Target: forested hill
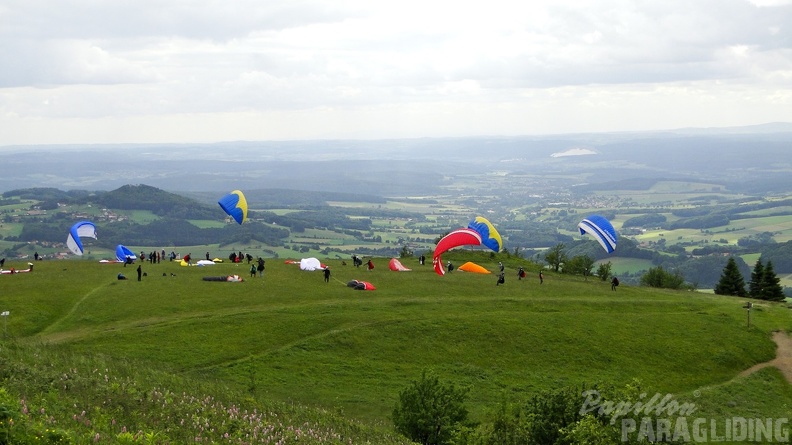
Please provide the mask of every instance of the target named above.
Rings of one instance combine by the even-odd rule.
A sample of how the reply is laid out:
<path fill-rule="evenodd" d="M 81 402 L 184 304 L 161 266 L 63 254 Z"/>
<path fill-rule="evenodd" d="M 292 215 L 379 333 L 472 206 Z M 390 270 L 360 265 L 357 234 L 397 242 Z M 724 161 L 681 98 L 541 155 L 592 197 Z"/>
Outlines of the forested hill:
<path fill-rule="evenodd" d="M 266 244 L 279 244 L 289 233 L 287 229 L 273 227 L 254 221 L 241 226 L 229 225 L 218 228 L 200 228 L 187 220 L 208 220 L 221 221 L 226 217 L 218 205 L 212 206 L 147 185 L 126 185 L 110 192 L 65 192 L 50 188 L 36 188 L 12 190 L 3 194 L 4 199 L 13 198 L 39 201 L 30 208 L 49 211 L 29 216 L 23 222 L 20 234 L 5 237 L 6 241 L 30 243 L 61 244 L 65 233 L 77 218 L 88 218 L 100 225 L 102 235 L 95 244 L 107 248 L 112 248 L 118 244 L 153 246 L 172 246 L 219 243 L 238 243 L 256 240 Z M 125 211 L 147 211 L 157 216 L 157 219 L 144 221 L 118 216 Z M 5 219 L 13 221 L 14 217 L 8 214 Z"/>
<path fill-rule="evenodd" d="M 170 193 L 152 186 L 144 185 L 125 185 L 115 190 L 97 194 L 89 199 L 107 208 L 123 210 L 148 210 L 160 217 L 184 219 L 217 219 L 217 208 L 204 205 L 192 199 Z"/>
<path fill-rule="evenodd" d="M 81 190 L 64 191 L 53 188 L 32 188 L 11 190 L 3 193 L 3 198 L 16 197 L 40 201 L 39 208 L 47 210 L 58 208 L 58 204 L 96 204 L 108 209 L 127 210 L 148 210 L 160 217 L 166 218 L 189 219 L 217 219 L 217 209 L 199 202 L 193 199 L 174 194 L 148 185 L 125 185 L 115 190 L 92 192 Z"/>

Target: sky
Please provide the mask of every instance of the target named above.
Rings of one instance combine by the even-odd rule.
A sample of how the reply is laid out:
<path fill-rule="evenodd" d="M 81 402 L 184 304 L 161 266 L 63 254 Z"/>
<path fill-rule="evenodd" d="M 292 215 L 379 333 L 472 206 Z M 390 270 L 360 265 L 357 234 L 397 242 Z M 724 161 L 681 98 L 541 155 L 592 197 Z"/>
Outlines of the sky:
<path fill-rule="evenodd" d="M 0 0 L 0 146 L 40 144 L 160 143 L 256 140 L 373 139 L 436 137 L 501 136 L 739 126 L 792 121 L 792 0 L 492 0 L 475 2 L 464 0 L 300 0 L 278 1 L 244 0 Z"/>

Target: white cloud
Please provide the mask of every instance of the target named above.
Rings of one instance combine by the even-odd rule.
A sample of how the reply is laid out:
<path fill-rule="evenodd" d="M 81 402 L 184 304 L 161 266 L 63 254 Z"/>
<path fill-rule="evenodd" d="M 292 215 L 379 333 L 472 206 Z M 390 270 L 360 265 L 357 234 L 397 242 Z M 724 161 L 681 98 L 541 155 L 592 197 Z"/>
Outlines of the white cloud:
<path fill-rule="evenodd" d="M 33 0 L 0 6 L 0 59 L 10 61 L 0 73 L 0 127 L 0 145 L 56 139 L 48 142 L 155 141 L 290 138 L 423 136 L 649 129 L 699 125 L 717 126 L 789 120 L 792 73 L 792 10 L 790 2 L 727 0 L 640 2 L 624 0 L 523 2 L 500 0 L 474 5 L 446 0 L 371 2 L 361 0 L 266 2 L 253 1 L 192 3 L 152 0 L 107 2 L 96 0 L 50 2 Z M 145 125 L 146 131 L 126 131 L 125 125 Z"/>

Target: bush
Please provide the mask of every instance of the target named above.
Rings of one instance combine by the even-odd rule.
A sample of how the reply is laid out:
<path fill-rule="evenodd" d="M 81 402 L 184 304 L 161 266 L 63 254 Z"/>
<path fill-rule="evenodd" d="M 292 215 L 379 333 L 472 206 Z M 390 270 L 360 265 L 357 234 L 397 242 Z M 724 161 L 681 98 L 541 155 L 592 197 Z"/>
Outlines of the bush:
<path fill-rule="evenodd" d="M 457 433 L 464 425 L 467 419 L 468 412 L 464 405 L 468 390 L 441 382 L 435 373 L 424 370 L 419 380 L 415 381 L 399 394 L 399 399 L 393 411 L 393 421 L 397 431 L 414 441 L 426 445 L 433 445 L 450 444 Z"/>

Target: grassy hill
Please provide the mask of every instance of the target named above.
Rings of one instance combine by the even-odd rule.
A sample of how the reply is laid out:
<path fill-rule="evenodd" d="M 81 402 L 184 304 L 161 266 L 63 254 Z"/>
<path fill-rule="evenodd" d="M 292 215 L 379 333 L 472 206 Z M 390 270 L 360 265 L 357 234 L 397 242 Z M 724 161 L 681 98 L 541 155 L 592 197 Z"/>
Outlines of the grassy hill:
<path fill-rule="evenodd" d="M 742 370 L 775 357 L 771 331 L 792 329 L 788 308 L 781 304 L 756 303 L 749 328 L 741 299 L 687 292 L 675 292 L 623 286 L 614 292 L 602 281 L 545 273 L 545 283 L 540 285 L 531 264 L 507 258 L 507 284 L 495 287 L 496 276 L 454 272 L 442 277 L 413 260 L 403 260 L 413 272 L 389 272 L 386 259 L 376 259 L 373 272 L 342 265 L 340 260 L 326 260 L 332 271 L 330 283 L 325 283 L 320 272 L 306 272 L 281 260 L 269 260 L 264 278 L 249 278 L 247 265 L 222 264 L 204 267 L 182 267 L 176 263 L 142 264 L 146 276 L 138 283 L 133 267 L 76 260 L 38 262 L 33 273 L 0 276 L 1 310 L 10 310 L 3 350 L 14 350 L 19 362 L 7 357 L 3 367 L 9 394 L 43 404 L 61 390 L 61 382 L 43 383 L 45 389 L 22 386 L 14 372 L 70 374 L 73 363 L 84 362 L 136 387 L 131 393 L 148 401 L 154 389 L 174 392 L 186 385 L 192 392 L 222 391 L 211 396 L 250 406 L 292 407 L 297 424 L 306 417 L 332 433 L 376 435 L 375 444 L 393 440 L 389 417 L 401 389 L 426 369 L 432 369 L 444 378 L 470 388 L 471 418 L 482 423 L 501 403 L 522 401 L 539 391 L 599 381 L 620 386 L 639 380 L 650 392 L 710 395 L 696 402 L 715 412 L 727 405 L 733 416 L 745 409 L 769 417 L 787 415 L 792 391 L 772 368 L 747 378 L 737 377 Z M 498 257 L 462 252 L 448 257 L 458 264 L 470 258 L 495 271 Z M 206 282 L 202 276 L 236 274 L 246 278 L 242 283 Z M 369 280 L 377 291 L 354 291 L 345 285 L 351 279 Z M 53 416 L 71 417 L 73 409 L 42 407 Z M 516 268 L 524 264 L 530 272 L 526 279 L 518 282 Z M 111 419 L 103 418 L 107 425 L 92 426 L 103 434 L 113 430 Z M 163 425 L 140 420 L 152 432 Z M 130 280 L 116 280 L 118 272 L 126 274 Z M 116 382 L 115 391 L 127 384 Z M 756 392 L 745 389 L 758 384 Z"/>

